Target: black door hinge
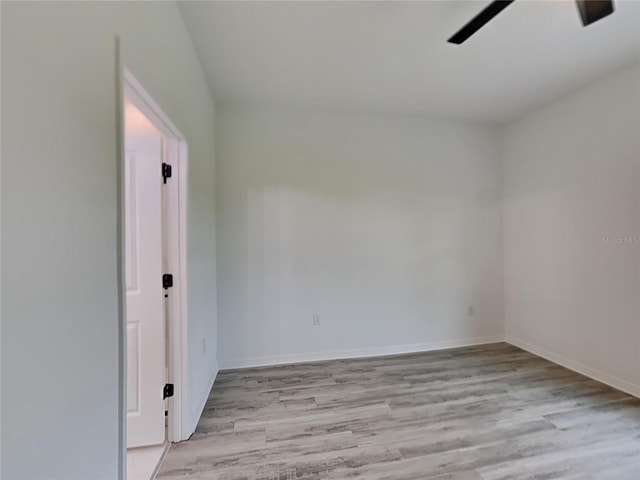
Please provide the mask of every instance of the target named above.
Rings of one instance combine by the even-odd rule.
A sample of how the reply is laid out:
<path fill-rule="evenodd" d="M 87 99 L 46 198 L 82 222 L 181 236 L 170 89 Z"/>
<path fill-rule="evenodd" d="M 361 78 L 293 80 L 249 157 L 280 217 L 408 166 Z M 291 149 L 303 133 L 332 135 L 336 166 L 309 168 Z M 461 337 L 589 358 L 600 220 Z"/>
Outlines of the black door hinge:
<path fill-rule="evenodd" d="M 173 275 L 171 274 L 163 274 L 162 279 L 162 284 L 164 289 L 167 289 L 173 287 Z"/>
<path fill-rule="evenodd" d="M 166 163 L 162 163 L 162 171 L 163 183 L 166 184 L 167 182 L 167 178 L 173 177 L 172 176 L 172 166 Z"/>
<path fill-rule="evenodd" d="M 173 397 L 174 393 L 174 384 L 165 384 L 164 388 L 163 389 L 163 400 L 170 397 Z"/>

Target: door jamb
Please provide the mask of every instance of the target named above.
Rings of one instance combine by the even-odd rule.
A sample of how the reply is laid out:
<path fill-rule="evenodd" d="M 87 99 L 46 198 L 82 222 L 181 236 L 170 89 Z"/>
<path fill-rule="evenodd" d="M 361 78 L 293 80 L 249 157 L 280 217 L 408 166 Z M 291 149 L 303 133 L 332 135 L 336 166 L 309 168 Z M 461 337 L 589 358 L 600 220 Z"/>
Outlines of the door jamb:
<path fill-rule="evenodd" d="M 166 163 L 172 164 L 172 179 L 168 181 L 166 213 L 167 231 L 166 266 L 174 277 L 174 285 L 169 291 L 169 312 L 168 350 L 169 382 L 174 384 L 174 396 L 168 401 L 168 442 L 178 442 L 189 438 L 190 411 L 188 393 L 188 333 L 186 251 L 187 247 L 187 204 L 188 146 L 185 138 L 131 72 L 124 66 L 123 71 L 123 97 L 128 99 L 147 116 L 157 129 L 161 131 L 166 139 Z M 126 376 L 126 337 L 121 340 L 121 345 L 125 345 L 121 353 Z M 126 406 L 126 381 L 120 394 Z M 127 419 L 125 410 L 123 420 L 125 432 Z M 126 333 L 126 317 L 125 324 L 121 334 Z"/>

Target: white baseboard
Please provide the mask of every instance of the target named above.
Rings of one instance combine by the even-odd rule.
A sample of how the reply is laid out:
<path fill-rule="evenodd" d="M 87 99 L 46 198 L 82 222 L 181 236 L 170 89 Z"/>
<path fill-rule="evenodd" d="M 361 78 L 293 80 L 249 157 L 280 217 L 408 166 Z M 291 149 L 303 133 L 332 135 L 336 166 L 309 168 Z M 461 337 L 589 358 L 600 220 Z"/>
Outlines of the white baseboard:
<path fill-rule="evenodd" d="M 464 339 L 416 344 L 372 348 L 322 352 L 279 355 L 275 356 L 253 357 L 241 359 L 230 359 L 221 361 L 221 368 L 225 370 L 258 367 L 306 362 L 382 356 L 433 351 L 454 348 L 494 343 L 504 342 L 504 337 L 500 335 Z"/>
<path fill-rule="evenodd" d="M 157 476 L 164 461 L 171 445 L 171 443 L 167 441 L 166 441 L 164 445 L 164 448 L 150 478 L 150 480 L 156 480 Z"/>
<path fill-rule="evenodd" d="M 583 364 L 547 350 L 507 334 L 505 338 L 506 342 L 559 365 L 566 368 L 636 397 L 640 398 L 640 386 L 631 383 Z"/>
<path fill-rule="evenodd" d="M 204 393 L 203 397 L 200 401 L 199 406 L 196 412 L 192 412 L 191 424 L 188 437 L 190 437 L 195 431 L 203 412 L 219 371 L 218 362 L 214 363 L 214 373 L 208 387 Z"/>

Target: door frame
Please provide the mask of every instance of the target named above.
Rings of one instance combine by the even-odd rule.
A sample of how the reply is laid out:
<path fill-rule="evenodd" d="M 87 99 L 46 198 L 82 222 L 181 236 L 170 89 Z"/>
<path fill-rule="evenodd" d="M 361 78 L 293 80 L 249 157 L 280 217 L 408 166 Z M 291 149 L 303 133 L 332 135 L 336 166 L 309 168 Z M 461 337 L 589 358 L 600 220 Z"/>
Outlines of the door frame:
<path fill-rule="evenodd" d="M 174 394 L 168 402 L 168 442 L 178 442 L 189 438 L 189 422 L 190 414 L 188 392 L 188 337 L 186 252 L 187 248 L 188 146 L 185 138 L 169 118 L 162 110 L 128 68 L 122 67 L 122 88 L 120 102 L 123 108 L 125 98 L 132 102 L 154 125 L 165 137 L 165 162 L 172 166 L 172 177 L 167 182 L 164 197 L 165 201 L 163 222 L 165 262 L 167 273 L 173 273 L 174 285 L 168 292 L 169 296 L 168 316 L 166 336 L 168 340 L 168 355 L 167 359 L 169 382 L 174 384 Z M 127 361 L 126 334 L 126 308 L 121 304 L 123 314 L 121 319 L 120 338 L 121 385 L 120 398 L 121 405 L 126 405 L 126 383 Z M 127 416 L 125 407 L 121 413 L 123 450 L 126 457 L 126 436 Z M 123 233 L 124 202 L 121 197 L 120 229 Z M 122 254 L 120 260 L 122 273 L 125 268 L 125 258 Z M 124 148 L 126 133 L 123 124 L 122 133 L 122 144 Z M 120 171 L 124 172 L 124 156 L 120 161 Z M 161 181 L 161 171 L 157 177 Z M 120 241 L 124 241 L 122 233 Z M 120 182 L 124 181 L 121 175 Z"/>

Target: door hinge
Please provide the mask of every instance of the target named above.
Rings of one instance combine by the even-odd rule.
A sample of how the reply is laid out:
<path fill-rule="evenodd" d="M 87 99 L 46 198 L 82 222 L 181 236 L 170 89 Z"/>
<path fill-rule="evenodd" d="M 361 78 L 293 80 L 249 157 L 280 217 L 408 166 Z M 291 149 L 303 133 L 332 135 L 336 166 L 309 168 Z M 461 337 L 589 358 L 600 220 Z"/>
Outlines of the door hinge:
<path fill-rule="evenodd" d="M 164 289 L 167 289 L 173 287 L 173 275 L 171 274 L 163 274 L 162 279 L 162 284 Z"/>
<path fill-rule="evenodd" d="M 163 400 L 170 397 L 173 397 L 174 393 L 174 384 L 165 384 L 164 388 L 163 389 Z"/>
<path fill-rule="evenodd" d="M 172 176 L 172 167 L 171 165 L 166 163 L 162 163 L 162 171 L 163 183 L 166 184 L 167 182 L 167 178 L 173 177 Z"/>

